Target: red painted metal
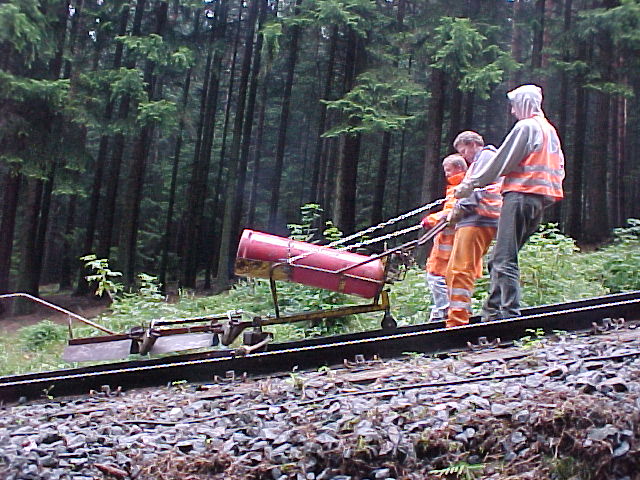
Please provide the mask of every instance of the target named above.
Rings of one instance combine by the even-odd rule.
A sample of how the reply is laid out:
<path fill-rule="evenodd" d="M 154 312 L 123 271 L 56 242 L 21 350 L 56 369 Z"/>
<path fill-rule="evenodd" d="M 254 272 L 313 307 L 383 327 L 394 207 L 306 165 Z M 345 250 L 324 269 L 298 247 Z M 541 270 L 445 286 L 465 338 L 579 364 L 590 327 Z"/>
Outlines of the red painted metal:
<path fill-rule="evenodd" d="M 272 266 L 293 259 L 288 265 L 274 268 L 280 275 L 273 275 L 277 280 L 282 278 L 282 271 L 286 272 L 286 279 L 292 282 L 372 299 L 379 293 L 384 284 L 384 263 L 379 259 L 373 259 L 369 262 L 359 265 L 371 257 L 308 243 L 246 229 L 243 233 L 238 247 L 237 258 L 251 261 L 266 262 Z M 263 268 L 260 272 L 243 272 L 248 276 L 265 276 Z M 336 271 L 358 265 L 340 273 Z"/>

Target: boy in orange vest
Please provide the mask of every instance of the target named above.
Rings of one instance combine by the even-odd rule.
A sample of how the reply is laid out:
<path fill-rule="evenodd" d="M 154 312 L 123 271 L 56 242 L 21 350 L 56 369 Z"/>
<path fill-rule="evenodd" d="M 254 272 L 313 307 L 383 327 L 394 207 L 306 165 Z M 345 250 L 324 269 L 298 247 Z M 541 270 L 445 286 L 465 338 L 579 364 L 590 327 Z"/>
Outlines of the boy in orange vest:
<path fill-rule="evenodd" d="M 455 237 L 451 255 L 446 272 L 446 281 L 450 297 L 450 302 L 446 325 L 448 327 L 467 325 L 471 316 L 472 298 L 476 279 L 482 277 L 482 260 L 495 236 L 503 198 L 500 193 L 500 182 L 496 182 L 481 190 L 475 191 L 467 198 L 458 201 L 449 215 L 448 219 L 451 225 L 455 224 Z M 492 159 L 497 149 L 491 145 L 486 145 L 481 135 L 473 131 L 464 131 L 457 136 L 453 143 L 454 148 L 470 163 L 465 178 L 472 176 L 474 172 Z"/>
<path fill-rule="evenodd" d="M 435 237 L 432 249 L 426 264 L 426 280 L 432 296 L 432 308 L 429 321 L 442 321 L 446 320 L 449 303 L 449 296 L 445 278 L 446 271 L 454 238 L 455 230 L 451 227 L 447 227 Z M 427 216 L 422 220 L 422 224 L 425 229 L 429 229 L 436 225 L 441 219 L 446 219 L 456 200 L 453 194 L 454 187 L 460 183 L 464 177 L 467 170 L 467 165 L 462 155 L 454 154 L 446 157 L 442 162 L 445 175 L 447 180 L 446 199 L 442 210 Z"/>
<path fill-rule="evenodd" d="M 487 321 L 518 316 L 520 312 L 520 292 L 518 254 L 520 250 L 539 225 L 545 208 L 563 198 L 564 157 L 556 130 L 547 120 L 541 107 L 542 99 L 542 89 L 535 85 L 523 85 L 506 94 L 511 103 L 511 112 L 518 120 L 492 159 L 463 181 L 455 190 L 456 198 L 467 198 L 475 188 L 485 186 L 504 176 L 502 187 L 503 204 L 499 221 L 495 245 L 489 267 L 491 282 L 489 295 L 483 309 L 482 318 Z"/>

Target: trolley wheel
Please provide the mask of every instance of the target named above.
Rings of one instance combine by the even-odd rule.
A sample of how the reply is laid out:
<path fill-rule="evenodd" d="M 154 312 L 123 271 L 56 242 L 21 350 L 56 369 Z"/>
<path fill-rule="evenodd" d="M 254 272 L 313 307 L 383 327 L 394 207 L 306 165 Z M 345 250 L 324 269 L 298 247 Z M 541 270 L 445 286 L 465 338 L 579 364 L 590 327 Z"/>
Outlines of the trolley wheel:
<path fill-rule="evenodd" d="M 381 322 L 381 326 L 383 330 L 392 330 L 397 328 L 397 323 L 396 321 L 391 314 L 387 311 L 385 313 Z"/>

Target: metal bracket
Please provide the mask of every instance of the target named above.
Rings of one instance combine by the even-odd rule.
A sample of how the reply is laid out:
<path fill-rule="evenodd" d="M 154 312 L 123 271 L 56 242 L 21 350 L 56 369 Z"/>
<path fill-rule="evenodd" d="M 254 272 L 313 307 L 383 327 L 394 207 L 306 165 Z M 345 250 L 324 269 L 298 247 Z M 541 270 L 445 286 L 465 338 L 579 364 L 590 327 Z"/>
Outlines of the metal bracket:
<path fill-rule="evenodd" d="M 485 350 L 498 347 L 500 344 L 501 340 L 500 338 L 496 338 L 490 342 L 486 337 L 482 336 L 477 338 L 477 344 L 473 344 L 472 342 L 467 342 L 467 345 L 471 351 Z"/>
<path fill-rule="evenodd" d="M 592 330 L 593 334 L 601 334 L 613 330 L 619 330 L 625 327 L 625 318 L 613 318 L 607 317 L 600 320 L 600 325 L 596 322 L 592 322 Z"/>

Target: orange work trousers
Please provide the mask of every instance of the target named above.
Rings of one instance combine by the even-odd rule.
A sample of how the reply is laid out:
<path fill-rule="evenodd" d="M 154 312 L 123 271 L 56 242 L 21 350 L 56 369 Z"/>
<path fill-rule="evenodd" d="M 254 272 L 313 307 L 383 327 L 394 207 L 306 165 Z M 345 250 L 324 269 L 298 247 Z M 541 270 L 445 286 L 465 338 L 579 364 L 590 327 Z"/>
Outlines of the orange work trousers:
<path fill-rule="evenodd" d="M 464 226 L 457 229 L 445 277 L 450 297 L 450 302 L 446 327 L 451 327 L 463 325 L 467 325 L 472 312 L 471 305 L 471 300 L 476 279 L 482 277 L 482 259 L 496 234 L 496 228 L 490 227 Z"/>

